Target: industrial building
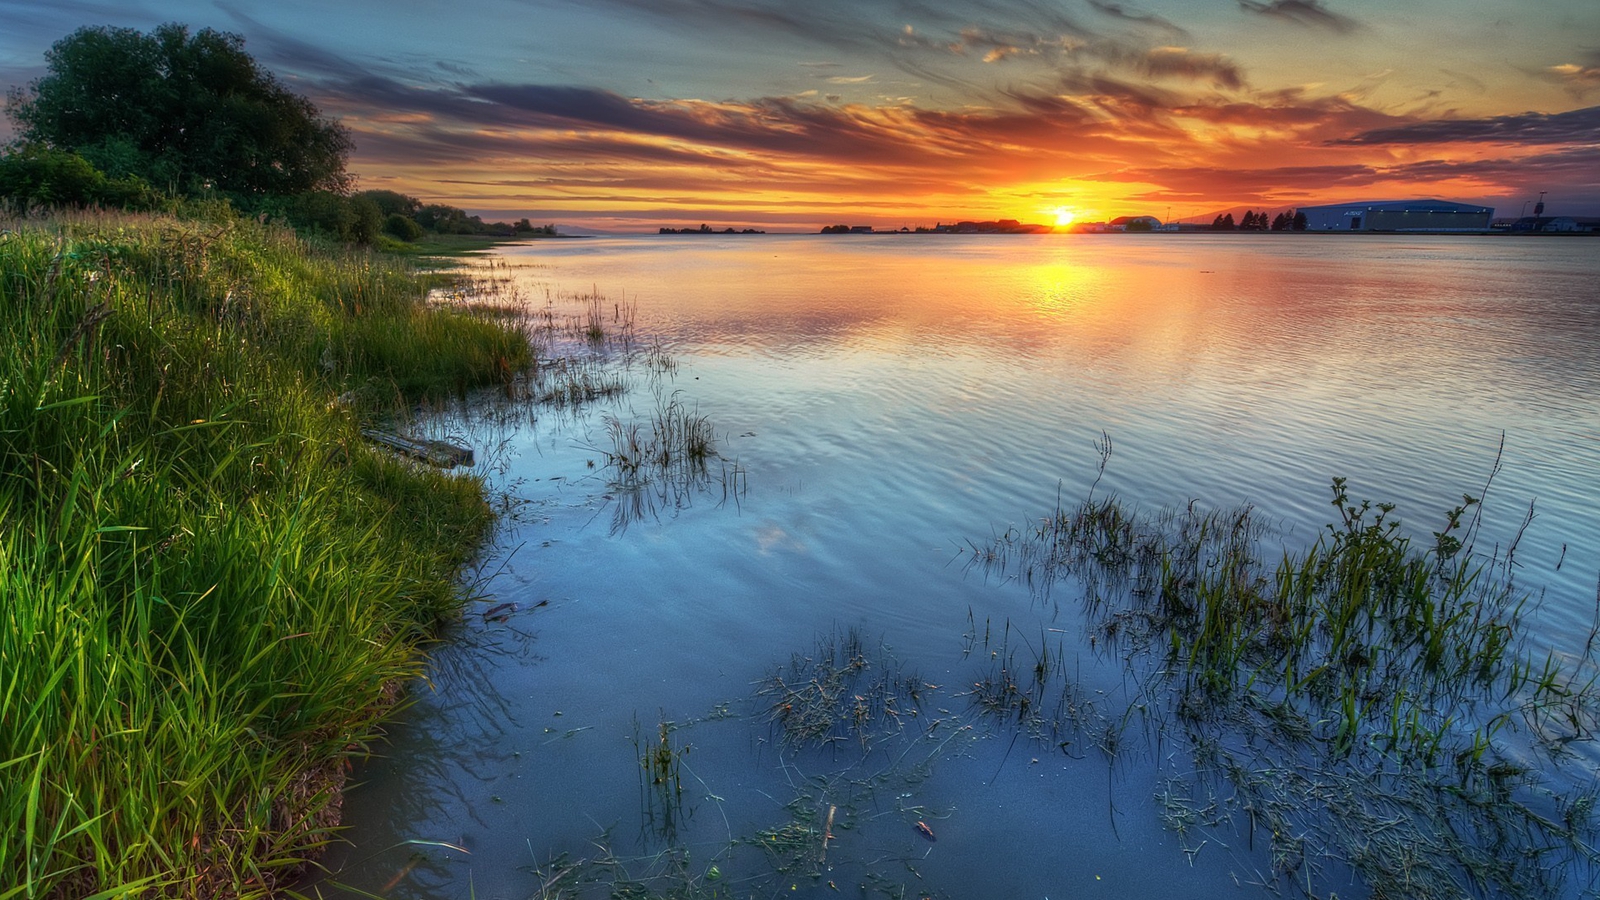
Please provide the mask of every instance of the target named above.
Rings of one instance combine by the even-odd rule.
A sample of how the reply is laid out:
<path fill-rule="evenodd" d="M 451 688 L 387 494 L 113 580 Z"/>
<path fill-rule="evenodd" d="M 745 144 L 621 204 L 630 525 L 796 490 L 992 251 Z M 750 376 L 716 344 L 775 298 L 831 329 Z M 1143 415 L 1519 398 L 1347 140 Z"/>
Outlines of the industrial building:
<path fill-rule="evenodd" d="M 1163 230 L 1163 224 L 1160 219 L 1150 216 L 1123 216 L 1112 219 L 1108 224 L 1108 230 L 1116 232 L 1150 232 Z"/>
<path fill-rule="evenodd" d="M 1429 199 L 1405 201 L 1364 201 L 1341 204 L 1300 207 L 1298 211 L 1306 216 L 1308 232 L 1479 232 L 1488 231 L 1494 208 Z"/>
<path fill-rule="evenodd" d="M 1508 225 L 1508 230 L 1513 233 L 1600 233 L 1600 218 L 1592 217 L 1549 216 L 1538 215 L 1519 218 Z"/>

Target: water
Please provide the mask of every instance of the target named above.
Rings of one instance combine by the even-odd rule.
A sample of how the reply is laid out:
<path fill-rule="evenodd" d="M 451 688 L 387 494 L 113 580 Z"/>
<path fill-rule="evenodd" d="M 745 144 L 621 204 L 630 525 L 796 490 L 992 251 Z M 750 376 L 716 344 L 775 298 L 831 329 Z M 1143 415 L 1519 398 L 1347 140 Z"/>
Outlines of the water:
<path fill-rule="evenodd" d="M 1084 496 L 1097 476 L 1096 438 L 1109 433 L 1115 449 L 1097 488 L 1144 508 L 1252 504 L 1302 547 L 1330 520 L 1329 478 L 1347 476 L 1353 497 L 1395 502 L 1409 532 L 1426 536 L 1465 492 L 1479 497 L 1497 459 L 1480 547 L 1506 546 L 1535 505 L 1518 550 L 1519 582 L 1538 597 L 1530 641 L 1537 652 L 1576 653 L 1594 621 L 1600 545 L 1600 256 L 1594 242 L 1443 237 L 1153 236 L 626 238 L 538 242 L 502 253 L 529 296 L 583 291 L 635 304 L 639 338 L 660 341 L 680 367 L 658 381 L 633 368 L 629 395 L 571 415 L 548 410 L 503 437 L 499 486 L 527 502 L 501 535 L 484 606 L 514 600 L 520 610 L 504 623 L 469 614 L 345 806 L 349 842 L 329 857 L 340 883 L 379 894 L 424 898 L 530 898 L 575 859 L 623 858 L 634 878 L 680 869 L 736 896 L 1028 896 L 1262 896 L 1271 860 L 1238 826 L 1176 834 L 1163 826 L 1159 800 L 1183 753 L 1167 740 L 1126 739 L 1116 766 L 1098 749 L 1045 746 L 973 719 L 964 692 L 991 664 L 974 632 L 1011 622 L 1034 643 L 1053 641 L 1095 695 L 1130 702 L 1129 679 L 1084 641 L 1074 605 L 1038 602 L 1023 585 L 968 570 L 964 549 Z M 753 685 L 822 639 L 853 628 L 931 687 L 905 735 L 943 718 L 937 746 L 902 738 L 867 756 L 851 746 L 786 755 Z M 604 414 L 645 418 L 673 392 L 714 424 L 722 455 L 743 473 L 730 495 L 719 479 L 637 520 L 617 522 L 620 497 L 606 479 Z M 678 725 L 686 818 L 667 824 L 638 760 L 663 720 Z M 827 806 L 848 810 L 814 877 L 773 877 L 775 834 L 798 821 L 819 832 Z M 1361 896 L 1359 886 L 1336 880 L 1339 896 Z"/>

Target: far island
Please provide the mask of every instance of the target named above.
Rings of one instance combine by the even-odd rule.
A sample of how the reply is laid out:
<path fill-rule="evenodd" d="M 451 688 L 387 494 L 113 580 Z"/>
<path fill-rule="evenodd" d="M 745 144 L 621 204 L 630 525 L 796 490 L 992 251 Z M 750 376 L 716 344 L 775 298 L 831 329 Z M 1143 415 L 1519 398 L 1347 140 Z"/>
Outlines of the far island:
<path fill-rule="evenodd" d="M 702 235 L 765 234 L 766 232 L 760 229 L 748 228 L 736 231 L 732 226 L 719 231 L 703 223 L 697 228 L 686 226 L 682 228 L 661 227 L 658 233 L 663 235 L 672 234 L 685 234 Z"/>
<path fill-rule="evenodd" d="M 963 221 L 948 225 L 942 223 L 932 227 L 920 226 L 914 229 L 903 227 L 897 230 L 878 230 L 871 226 L 858 226 L 836 225 L 826 226 L 821 229 L 821 234 L 900 234 L 909 233 L 926 234 L 930 233 L 973 234 L 1020 234 L 1049 233 L 1056 230 L 1048 225 L 1021 223 L 1016 220 L 1006 219 L 997 221 Z"/>

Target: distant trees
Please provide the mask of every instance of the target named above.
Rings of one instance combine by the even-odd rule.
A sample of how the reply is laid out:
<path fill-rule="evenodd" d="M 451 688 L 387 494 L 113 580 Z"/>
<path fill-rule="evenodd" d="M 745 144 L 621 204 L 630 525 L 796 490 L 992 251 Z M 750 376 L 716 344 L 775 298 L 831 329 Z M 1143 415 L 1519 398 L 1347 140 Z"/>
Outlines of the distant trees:
<path fill-rule="evenodd" d="M 323 116 L 310 101 L 285 89 L 244 50 L 241 36 L 204 29 L 191 34 L 187 26 L 169 22 L 147 34 L 128 28 L 84 27 L 57 42 L 46 54 L 47 74 L 25 89 L 13 89 L 5 105 L 23 143 L 77 154 L 111 180 L 136 177 L 174 195 L 213 191 L 244 197 L 286 196 L 315 191 L 345 192 L 350 184 L 344 165 L 352 144 L 344 128 Z"/>
<path fill-rule="evenodd" d="M 322 234 L 346 243 L 372 244 L 386 227 L 385 219 L 378 205 L 369 198 L 360 195 L 348 196 L 330 191 L 312 191 L 274 200 L 257 208 L 273 217 L 285 219 L 298 228 Z"/>
<path fill-rule="evenodd" d="M 396 215 L 410 218 L 414 218 L 421 208 L 422 204 L 419 199 L 390 190 L 368 190 L 361 192 L 361 196 L 368 198 L 376 204 L 381 214 L 386 217 Z"/>
<path fill-rule="evenodd" d="M 1256 213 L 1252 211 L 1247 211 L 1239 226 L 1239 230 L 1260 231 L 1267 231 L 1269 228 L 1269 223 L 1266 212 Z"/>
<path fill-rule="evenodd" d="M 417 198 L 390 190 L 367 190 L 353 195 L 349 201 L 370 204 L 379 216 L 383 232 L 404 241 L 414 241 L 426 234 L 474 234 L 504 236 L 553 236 L 557 234 L 554 224 L 534 226 L 526 217 L 513 223 L 499 222 L 486 222 L 479 216 L 470 215 L 462 209 L 444 204 L 425 204 Z"/>
<path fill-rule="evenodd" d="M 1269 220 L 1266 211 L 1258 213 L 1250 210 L 1245 212 L 1242 219 L 1236 224 L 1231 213 L 1217 216 L 1211 226 L 1211 230 L 1228 231 L 1236 230 L 1249 231 L 1283 231 L 1287 230 L 1306 231 L 1307 219 L 1304 213 L 1288 210 L 1281 212 Z"/>

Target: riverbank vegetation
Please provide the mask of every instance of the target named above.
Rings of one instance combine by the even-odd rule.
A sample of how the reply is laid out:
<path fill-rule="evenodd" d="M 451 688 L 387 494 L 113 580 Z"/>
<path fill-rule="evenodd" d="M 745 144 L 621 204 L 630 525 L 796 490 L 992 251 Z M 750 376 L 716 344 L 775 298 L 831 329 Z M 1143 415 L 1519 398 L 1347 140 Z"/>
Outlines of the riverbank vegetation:
<path fill-rule="evenodd" d="M 361 423 L 399 401 L 444 397 L 513 380 L 533 362 L 518 320 L 425 301 L 425 282 L 401 260 L 310 245 L 285 229 L 191 208 L 189 216 L 88 213 L 0 223 L 0 672 L 0 898 L 151 896 L 261 896 L 293 875 L 329 836 L 347 760 L 369 741 L 396 682 L 419 671 L 419 647 L 460 603 L 458 572 L 493 522 L 479 479 L 419 468 L 362 442 Z"/>

